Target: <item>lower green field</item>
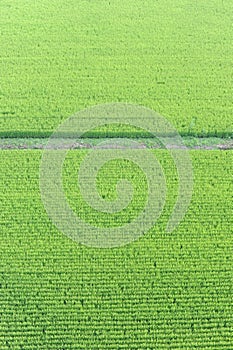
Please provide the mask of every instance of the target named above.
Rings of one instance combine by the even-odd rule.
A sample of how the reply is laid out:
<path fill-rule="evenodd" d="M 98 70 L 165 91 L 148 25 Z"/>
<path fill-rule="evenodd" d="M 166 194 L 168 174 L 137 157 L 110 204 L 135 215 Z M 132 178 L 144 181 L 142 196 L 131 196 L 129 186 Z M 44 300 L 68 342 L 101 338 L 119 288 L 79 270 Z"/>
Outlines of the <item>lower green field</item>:
<path fill-rule="evenodd" d="M 41 201 L 39 185 L 39 169 L 42 152 L 38 150 L 1 150 L 0 155 L 1 176 L 0 181 L 0 201 L 1 205 L 0 222 L 1 243 L 0 248 L 0 350 L 37 350 L 130 349 L 217 349 L 232 349 L 232 257 L 233 209 L 232 205 L 233 181 L 233 151 L 190 151 L 194 172 L 194 188 L 192 201 L 184 219 L 172 233 L 165 232 L 165 228 L 174 203 L 177 185 L 177 175 L 169 154 L 164 150 L 153 150 L 163 167 L 167 182 L 167 200 L 163 213 L 157 223 L 146 235 L 126 246 L 112 249 L 98 249 L 86 247 L 72 241 L 56 229 L 48 217 Z M 81 200 L 76 184 L 76 170 L 86 151 L 77 150 L 69 152 L 64 168 L 64 182 L 68 199 L 75 211 L 77 202 Z M 128 166 L 125 176 L 133 181 L 140 198 L 144 197 L 139 185 L 144 183 L 143 174 L 135 176 L 134 166 Z M 109 180 L 103 170 L 98 181 L 102 195 L 109 199 L 114 198 L 114 191 L 108 186 Z M 129 211 L 123 214 L 131 218 L 142 208 L 142 199 L 134 201 Z M 87 219 L 91 221 L 91 210 L 83 205 L 82 216 L 87 209 Z M 109 170 L 117 173 L 117 168 L 113 163 Z M 94 212 L 92 219 L 99 220 Z M 123 222 L 124 216 L 119 221 Z"/>

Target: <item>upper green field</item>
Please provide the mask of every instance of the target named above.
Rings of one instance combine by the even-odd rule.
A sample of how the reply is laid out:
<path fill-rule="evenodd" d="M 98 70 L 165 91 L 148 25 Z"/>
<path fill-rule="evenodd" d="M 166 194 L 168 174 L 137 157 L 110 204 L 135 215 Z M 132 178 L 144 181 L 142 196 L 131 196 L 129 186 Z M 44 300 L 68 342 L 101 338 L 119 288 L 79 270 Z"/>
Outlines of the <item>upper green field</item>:
<path fill-rule="evenodd" d="M 233 8 L 231 0 L 194 1 L 162 0 L 129 1 L 113 0 L 73 0 L 65 1 L 43 0 L 35 3 L 30 0 L 2 0 L 0 4 L 1 35 L 0 54 L 0 136 L 11 135 L 15 136 L 42 135 L 53 130 L 60 122 L 82 108 L 101 103 L 122 101 L 144 105 L 155 110 L 169 119 L 181 133 L 221 135 L 232 135 L 232 40 L 233 36 L 232 15 Z"/>

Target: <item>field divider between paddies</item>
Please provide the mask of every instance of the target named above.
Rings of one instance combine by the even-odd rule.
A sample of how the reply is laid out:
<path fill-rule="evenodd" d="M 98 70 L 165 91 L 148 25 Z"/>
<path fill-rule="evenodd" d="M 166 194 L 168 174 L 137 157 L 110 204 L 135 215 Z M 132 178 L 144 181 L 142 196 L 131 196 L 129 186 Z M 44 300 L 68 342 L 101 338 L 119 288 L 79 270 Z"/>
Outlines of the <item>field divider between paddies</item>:
<path fill-rule="evenodd" d="M 229 150 L 233 149 L 233 139 L 229 137 L 230 138 L 206 137 L 182 137 L 185 149 L 202 150 Z M 105 138 L 101 137 L 81 138 L 78 139 L 70 137 L 66 138 L 60 138 L 54 139 L 54 149 L 62 148 L 67 149 L 93 149 L 101 142 L 105 140 L 112 140 L 112 148 L 115 148 L 114 141 L 115 139 L 119 140 L 123 140 L 127 137 L 109 137 Z M 8 150 L 15 149 L 46 149 L 48 140 L 48 138 L 15 138 L 11 138 L 8 137 L 4 138 L 0 138 L 0 149 Z M 144 149 L 142 148 L 153 149 L 166 148 L 155 138 L 145 138 L 141 137 L 137 138 L 133 137 L 128 137 L 128 139 L 132 139 L 137 140 L 137 148 Z M 180 149 L 184 148 L 179 145 L 175 146 L 174 144 L 169 146 L 169 136 L 168 139 L 167 148 L 170 149 L 175 148 Z M 108 144 L 107 148 L 111 148 L 111 144 Z"/>

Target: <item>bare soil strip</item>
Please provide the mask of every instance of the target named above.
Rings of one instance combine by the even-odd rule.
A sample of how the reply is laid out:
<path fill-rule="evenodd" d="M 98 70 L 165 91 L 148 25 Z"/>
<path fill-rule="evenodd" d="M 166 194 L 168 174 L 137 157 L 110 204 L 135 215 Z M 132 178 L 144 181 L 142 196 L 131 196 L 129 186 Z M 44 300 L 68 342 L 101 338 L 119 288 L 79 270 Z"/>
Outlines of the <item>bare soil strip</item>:
<path fill-rule="evenodd" d="M 51 149 L 92 149 L 99 148 L 98 144 L 108 141 L 108 144 L 100 147 L 102 148 L 126 148 L 123 146 L 125 138 L 118 138 L 117 144 L 114 143 L 114 139 L 112 139 L 112 143 L 110 142 L 111 138 L 74 139 L 58 139 L 54 140 L 52 145 L 47 146 L 48 142 L 48 139 L 42 138 L 34 139 L 36 138 L 0 138 L 0 149 L 5 150 L 14 150 L 32 149 L 30 150 L 39 149 L 41 150 L 50 148 Z M 209 137 L 205 138 L 185 137 L 182 138 L 184 146 L 177 145 L 172 142 L 169 146 L 169 141 L 167 148 L 174 149 L 212 150 L 233 150 L 233 139 L 229 138 L 219 138 Z M 165 148 L 156 138 L 140 139 L 140 138 L 136 140 L 135 146 L 130 145 L 130 148 L 139 148 L 141 149 L 145 148 L 154 149 L 161 148 Z M 122 140 L 122 147 L 119 141 Z"/>

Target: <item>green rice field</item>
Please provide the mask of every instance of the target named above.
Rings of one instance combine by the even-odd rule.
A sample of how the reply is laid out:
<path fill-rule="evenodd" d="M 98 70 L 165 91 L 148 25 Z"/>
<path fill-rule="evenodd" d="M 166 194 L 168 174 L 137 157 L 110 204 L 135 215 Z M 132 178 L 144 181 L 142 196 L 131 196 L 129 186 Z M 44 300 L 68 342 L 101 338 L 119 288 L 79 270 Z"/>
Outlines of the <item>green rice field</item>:
<path fill-rule="evenodd" d="M 38 168 L 42 151 L 1 151 L 1 188 L 5 189 L 1 196 L 1 295 L 1 324 L 0 333 L 1 349 L 181 349 L 230 349 L 232 342 L 232 240 L 233 226 L 232 191 L 233 187 L 232 170 L 233 151 L 191 151 L 195 175 L 195 185 L 192 202 L 185 218 L 177 229 L 169 234 L 163 231 L 174 198 L 170 190 L 164 213 L 154 228 L 139 240 L 121 248 L 107 249 L 90 248 L 76 244 L 57 230 L 48 218 L 41 202 L 38 181 Z M 172 175 L 171 161 L 165 151 L 157 151 L 167 174 Z M 64 179 L 72 185 L 72 175 L 67 164 Z M 82 151 L 77 151 L 70 154 L 68 159 L 82 157 Z M 171 175 L 168 188 L 175 187 Z"/>
<path fill-rule="evenodd" d="M 59 1 L 0 0 L 0 238 L 0 350 L 182 350 L 233 350 L 233 102 L 232 98 L 233 60 L 232 48 L 233 28 L 232 22 L 233 4 L 231 0 L 166 0 L 121 1 L 117 0 L 75 0 Z M 112 102 L 124 102 L 147 107 L 164 116 L 176 129 L 184 139 L 193 166 L 193 191 L 190 205 L 178 226 L 171 233 L 165 230 L 175 204 L 179 186 L 179 176 L 169 150 L 156 147 L 156 140 L 145 137 L 130 127 L 99 129 L 79 142 L 76 148 L 68 151 L 63 165 L 62 182 L 66 199 L 73 211 L 85 221 L 97 227 L 119 227 L 133 220 L 142 212 L 147 200 L 147 177 L 138 166 L 126 159 L 110 161 L 98 172 L 96 185 L 101 197 L 109 203 L 117 198 L 116 184 L 119 178 L 127 179 L 133 186 L 133 199 L 125 209 L 114 214 L 99 212 L 88 205 L 82 196 L 77 177 L 82 161 L 99 142 L 114 137 L 135 137 L 159 161 L 166 179 L 166 201 L 161 215 L 152 228 L 138 239 L 124 246 L 103 249 L 87 246 L 71 239 L 58 229 L 48 215 L 42 200 L 40 185 L 40 168 L 44 148 L 51 133 L 70 116 L 84 108 Z"/>
<path fill-rule="evenodd" d="M 0 104 L 1 136 L 43 135 L 50 133 L 60 122 L 79 110 L 97 104 L 111 102 L 129 102 L 146 106 L 163 115 L 171 121 L 180 133 L 204 135 L 232 135 L 232 40 L 233 34 L 232 19 L 233 5 L 231 0 L 194 1 L 186 0 L 145 0 L 141 1 L 101 0 L 71 0 L 65 1 L 43 0 L 39 2 L 28 0 L 1 0 L 0 8 L 1 24 L 1 40 L 0 63 L 1 80 L 0 91 Z"/>

